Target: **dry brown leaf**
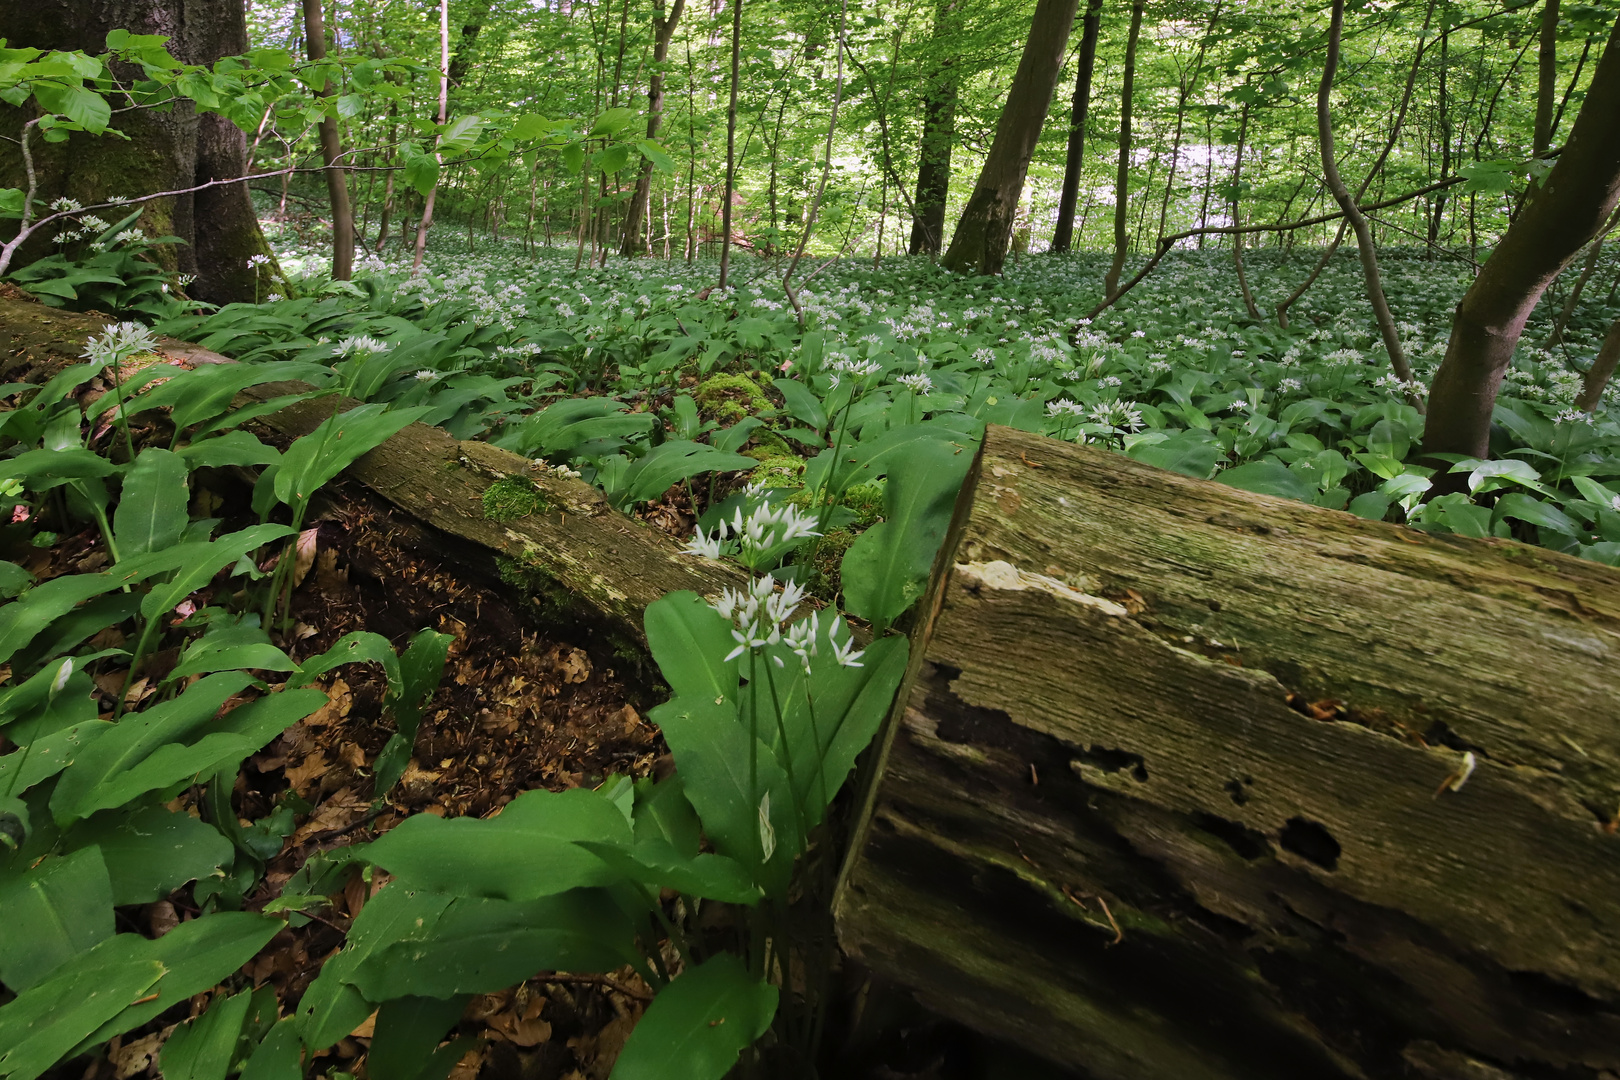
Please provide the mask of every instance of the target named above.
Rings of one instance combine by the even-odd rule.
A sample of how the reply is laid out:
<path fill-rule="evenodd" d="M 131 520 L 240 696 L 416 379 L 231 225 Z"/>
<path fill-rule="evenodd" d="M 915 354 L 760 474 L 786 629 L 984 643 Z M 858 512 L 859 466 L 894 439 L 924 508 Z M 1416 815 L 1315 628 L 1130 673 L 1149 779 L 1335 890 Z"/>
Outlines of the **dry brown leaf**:
<path fill-rule="evenodd" d="M 350 824 L 365 812 L 368 807 L 366 800 L 357 798 L 351 789 L 344 788 L 335 793 L 318 807 L 307 821 L 295 833 L 292 841 L 294 845 L 300 844 L 314 834 L 339 829 Z"/>
<path fill-rule="evenodd" d="M 372 1038 L 378 1014 L 377 1011 L 373 1011 L 370 1016 L 353 1030 L 350 1034 L 351 1037 L 360 1038 Z"/>
<path fill-rule="evenodd" d="M 340 762 L 352 769 L 358 769 L 364 767 L 366 760 L 365 752 L 355 743 L 351 742 L 345 742 L 339 747 L 338 756 Z"/>
<path fill-rule="evenodd" d="M 322 777 L 328 772 L 331 766 L 322 753 L 318 751 L 311 754 L 300 764 L 286 769 L 285 777 L 294 790 L 303 796 Z"/>
<path fill-rule="evenodd" d="M 337 551 L 330 549 L 318 551 L 315 562 L 316 585 L 323 593 L 336 594 L 344 592 L 348 585 L 348 567 L 339 568 L 337 564 Z"/>
<path fill-rule="evenodd" d="M 108 1059 L 115 1069 L 114 1080 L 127 1080 L 147 1070 L 164 1042 L 164 1033 L 155 1032 L 108 1051 Z"/>
<path fill-rule="evenodd" d="M 487 1052 L 484 1047 L 474 1045 L 451 1070 L 448 1080 L 477 1080 Z"/>
<path fill-rule="evenodd" d="M 302 722 L 306 725 L 316 727 L 327 726 L 347 716 L 353 706 L 353 696 L 349 684 L 340 677 L 335 677 L 325 689 L 328 699 L 327 703 Z"/>
<path fill-rule="evenodd" d="M 295 549 L 295 558 L 293 570 L 293 589 L 299 587 L 306 578 L 314 564 L 318 549 L 318 527 L 304 530 L 298 534 Z"/>
<path fill-rule="evenodd" d="M 584 651 L 576 648 L 565 649 L 559 659 L 558 666 L 565 683 L 572 684 L 582 683 L 589 679 L 592 670 L 588 656 Z"/>

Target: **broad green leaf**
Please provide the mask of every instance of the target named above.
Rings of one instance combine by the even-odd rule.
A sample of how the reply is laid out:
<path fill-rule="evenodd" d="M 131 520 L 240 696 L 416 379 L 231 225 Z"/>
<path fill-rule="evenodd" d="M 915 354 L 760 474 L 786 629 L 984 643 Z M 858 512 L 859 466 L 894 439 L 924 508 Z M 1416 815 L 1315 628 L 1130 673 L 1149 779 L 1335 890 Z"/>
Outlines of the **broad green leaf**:
<path fill-rule="evenodd" d="M 139 454 L 133 467 L 126 476 L 113 524 L 120 558 L 166 548 L 178 543 L 189 520 L 187 509 L 189 498 L 186 461 L 178 455 L 165 449 L 147 448 Z"/>
<path fill-rule="evenodd" d="M 54 621 L 83 601 L 118 587 L 120 582 L 109 574 L 66 574 L 28 589 L 17 599 L 0 608 L 0 662 L 7 661 Z"/>
<path fill-rule="evenodd" d="M 301 1061 L 303 1047 L 295 1020 L 290 1017 L 278 1020 L 253 1052 L 241 1074 L 241 1080 L 303 1080 Z"/>
<path fill-rule="evenodd" d="M 644 629 L 649 649 L 676 697 L 687 696 L 699 700 L 737 700 L 739 675 L 736 665 L 723 659 L 734 647 L 730 623 L 694 592 L 684 590 L 666 595 L 646 607 L 644 618 Z"/>
<path fill-rule="evenodd" d="M 682 440 L 668 440 L 650 450 L 624 470 L 618 484 L 607 489 L 608 496 L 615 506 L 624 509 L 635 503 L 655 498 L 663 493 L 673 484 L 706 472 L 743 470 L 757 467 L 759 463 L 756 459 L 715 449 L 704 444 Z"/>
<path fill-rule="evenodd" d="M 5 913 L 6 931 L 0 935 L 0 981 L 19 993 L 35 986 L 74 957 L 114 934 L 113 897 L 108 872 L 98 848 L 88 847 L 60 856 L 51 856 L 11 877 L 0 869 L 0 910 Z"/>
<path fill-rule="evenodd" d="M 370 845 L 367 857 L 394 876 L 403 886 L 458 896 L 529 900 L 581 887 L 608 885 L 620 876 L 575 841 L 594 841 L 624 848 L 630 846 L 630 827 L 620 812 L 597 792 L 579 787 L 559 794 L 539 789 L 521 794 L 491 819 L 446 819 L 427 814 L 411 816 Z"/>
<path fill-rule="evenodd" d="M 437 997 L 497 991 L 546 970 L 604 971 L 638 961 L 634 948 L 634 923 L 607 894 L 597 890 L 578 890 L 525 902 L 455 898 L 435 921 L 407 927 L 399 938 L 376 949 L 355 968 L 354 984 L 367 999 L 381 1001 L 407 995 Z"/>
<path fill-rule="evenodd" d="M 230 670 L 262 670 L 283 672 L 296 670 L 297 666 L 283 651 L 270 643 L 268 635 L 254 623 L 211 630 L 186 648 L 174 670 L 170 672 L 165 681 L 174 682 L 193 675 Z"/>
<path fill-rule="evenodd" d="M 141 613 L 149 621 L 161 618 L 193 593 L 207 584 L 221 570 L 234 564 L 249 552 L 294 532 L 289 526 L 265 523 L 223 536 L 214 541 L 186 543 L 151 553 L 179 561 L 171 580 L 153 585 L 142 602 Z M 127 568 L 121 563 L 118 570 L 127 574 Z"/>
<path fill-rule="evenodd" d="M 0 598 L 9 599 L 15 597 L 34 583 L 34 578 L 28 571 L 15 563 L 0 560 Z"/>
<path fill-rule="evenodd" d="M 735 1065 L 742 1051 L 763 1035 L 777 1012 L 778 988 L 753 978 L 739 958 L 724 952 L 685 972 L 660 992 L 634 1029 L 613 1067 L 610 1080 L 722 1080 Z"/>
<path fill-rule="evenodd" d="M 202 439 L 179 449 L 176 453 L 184 460 L 188 468 L 269 465 L 279 460 L 279 452 L 245 431 L 233 430 L 221 435 Z"/>
<path fill-rule="evenodd" d="M 119 472 L 119 467 L 96 453 L 82 448 L 61 450 L 31 450 L 12 458 L 0 459 L 0 479 L 45 480 L 58 481 L 91 477 L 103 477 Z"/>
<path fill-rule="evenodd" d="M 470 995 L 456 995 L 445 999 L 412 996 L 398 997 L 384 1002 L 378 1013 L 366 1060 L 368 1080 L 418 1080 L 440 1042 L 460 1019 Z"/>
<path fill-rule="evenodd" d="M 1306 501 L 1311 501 L 1315 487 L 1280 463 L 1272 460 L 1259 460 L 1232 467 L 1219 473 L 1217 479 L 1222 483 L 1248 491 Z"/>
<path fill-rule="evenodd" d="M 252 999 L 252 991 L 243 991 L 223 999 L 216 999 L 201 1016 L 178 1027 L 163 1045 L 159 1059 L 164 1080 L 226 1080 Z"/>
<path fill-rule="evenodd" d="M 367 404 L 329 418 L 313 431 L 297 439 L 283 455 L 274 483 L 275 498 L 291 506 L 301 506 L 319 489 L 360 456 L 381 444 L 427 411 L 427 406 L 388 411 L 384 404 Z"/>
<path fill-rule="evenodd" d="M 783 395 L 788 412 L 819 433 L 827 429 L 827 417 L 820 401 L 803 382 L 793 379 L 778 378 L 772 382 Z"/>
<path fill-rule="evenodd" d="M 181 924 L 156 940 L 142 939 L 142 958 L 159 962 L 165 972 L 155 988 L 159 995 L 152 1000 L 133 1003 L 102 1025 L 78 1046 L 82 1050 L 142 1025 L 182 1001 L 211 988 L 252 959 L 285 924 L 280 920 L 245 912 L 211 913 Z M 115 935 L 113 941 L 138 935 Z"/>
<path fill-rule="evenodd" d="M 673 754 L 688 797 L 701 818 L 705 832 L 717 851 L 743 864 L 767 894 L 779 895 L 790 879 L 793 860 L 802 848 L 795 815 L 793 792 L 786 775 L 769 746 L 756 738 L 752 741 L 730 702 L 715 703 L 713 699 L 681 696 L 652 709 L 649 715 L 660 727 Z M 770 794 L 770 821 L 776 837 L 776 848 L 767 858 L 762 839 L 758 809 L 765 794 Z"/>
<path fill-rule="evenodd" d="M 942 440 L 929 439 L 908 444 L 905 454 L 896 457 L 888 466 L 888 480 L 884 492 L 885 520 L 862 533 L 846 552 L 841 566 L 846 609 L 872 622 L 879 633 L 910 606 L 925 590 L 935 555 L 948 527 L 958 491 L 973 457 Z"/>
<path fill-rule="evenodd" d="M 1580 531 L 1579 526 L 1558 508 L 1522 492 L 1508 492 L 1498 499 L 1492 511 L 1491 520 L 1493 524 L 1505 518 L 1515 518 L 1562 534 L 1577 535 Z"/>
<path fill-rule="evenodd" d="M 213 874 L 233 859 L 233 846 L 212 826 L 188 814 L 172 812 L 158 805 L 98 814 L 70 831 L 64 843 L 75 848 L 96 844 L 106 866 L 115 906 L 156 902 L 188 882 Z"/>
<path fill-rule="evenodd" d="M 1223 454 L 1220 444 L 1212 438 L 1183 430 L 1156 442 L 1140 441 L 1132 443 L 1126 449 L 1127 456 L 1153 466 L 1166 469 L 1199 479 L 1209 479 Z"/>
<path fill-rule="evenodd" d="M 398 661 L 399 682 L 391 685 L 386 703 L 394 718 L 396 730 L 374 761 L 375 791 L 381 793 L 389 791 L 403 774 L 410 760 L 424 707 L 440 683 L 452 636 L 425 629 L 416 634 Z"/>
<path fill-rule="evenodd" d="M 111 1023 L 157 983 L 166 970 L 162 961 L 150 954 L 149 942 L 137 934 L 118 934 L 75 956 L 55 971 L 52 976 L 0 1008 L 0 1076 L 10 1080 L 35 1080 L 68 1056 L 97 1029 Z"/>

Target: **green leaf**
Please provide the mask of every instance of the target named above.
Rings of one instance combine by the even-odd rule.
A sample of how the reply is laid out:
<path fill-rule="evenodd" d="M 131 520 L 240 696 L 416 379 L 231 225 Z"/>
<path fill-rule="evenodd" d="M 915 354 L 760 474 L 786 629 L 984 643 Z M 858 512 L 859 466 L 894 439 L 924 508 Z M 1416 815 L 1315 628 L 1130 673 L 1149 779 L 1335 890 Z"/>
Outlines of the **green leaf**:
<path fill-rule="evenodd" d="M 249 552 L 294 532 L 290 526 L 267 524 L 247 528 L 212 541 L 186 543 L 149 553 L 160 558 L 143 564 L 139 556 L 117 566 L 119 573 L 143 572 L 151 566 L 177 564 L 174 576 L 168 581 L 153 585 L 141 603 L 142 614 L 149 621 L 158 620 L 211 580 L 218 571 L 234 564 Z"/>
<path fill-rule="evenodd" d="M 619 482 L 606 490 L 610 500 L 619 509 L 659 496 L 675 483 L 710 471 L 731 471 L 756 468 L 759 463 L 756 459 L 715 449 L 702 443 L 673 439 L 654 447 L 624 470 Z"/>
<path fill-rule="evenodd" d="M 0 479 L 49 480 L 59 481 L 111 475 L 119 471 L 118 466 L 89 450 L 79 448 L 60 450 L 46 449 L 32 450 L 12 458 L 0 460 Z"/>
<path fill-rule="evenodd" d="M 458 896 L 529 900 L 584 886 L 610 885 L 620 877 L 598 858 L 574 842 L 585 840 L 629 847 L 630 826 L 618 809 L 594 790 L 579 788 L 560 793 L 538 790 L 519 795 L 493 819 L 445 818 L 428 815 L 414 815 L 369 845 L 368 858 L 394 876 L 403 886 Z"/>
<path fill-rule="evenodd" d="M 781 894 L 791 877 L 792 862 L 802 848 L 794 808 L 794 796 L 786 775 L 769 745 L 750 737 L 730 702 L 715 704 L 713 699 L 680 696 L 651 710 L 650 717 L 659 725 L 673 754 L 688 797 L 699 814 L 706 834 L 718 852 L 743 864 L 767 894 Z M 767 855 L 761 833 L 759 807 L 765 795 L 770 794 L 770 822 L 776 837 L 775 849 Z M 752 756 L 754 776 L 749 775 Z"/>
<path fill-rule="evenodd" d="M 645 608 L 644 629 L 650 651 L 675 696 L 712 701 L 737 699 L 740 678 L 736 664 L 723 659 L 734 647 L 730 623 L 694 592 L 684 590 L 665 595 Z"/>
<path fill-rule="evenodd" d="M 658 171 L 667 173 L 675 170 L 676 164 L 674 160 L 661 145 L 650 139 L 637 140 L 636 147 L 645 158 L 651 162 Z"/>
<path fill-rule="evenodd" d="M 1382 520 L 1387 514 L 1392 501 L 1388 494 L 1380 491 L 1370 491 L 1357 496 L 1351 500 L 1347 508 L 1349 512 L 1368 520 Z"/>
<path fill-rule="evenodd" d="M 314 493 L 360 456 L 380 445 L 428 410 L 426 406 L 387 411 L 385 404 L 367 404 L 329 418 L 313 431 L 297 439 L 284 454 L 274 482 L 275 498 L 290 506 L 301 507 Z"/>
<path fill-rule="evenodd" d="M 424 707 L 439 685 L 452 637 L 425 628 L 414 636 L 398 663 L 399 685 L 391 685 L 386 703 L 393 715 L 396 729 L 374 762 L 375 791 L 379 794 L 389 791 L 403 774 L 410 760 Z"/>
<path fill-rule="evenodd" d="M 106 866 L 98 849 L 90 846 L 63 856 L 52 856 L 12 877 L 0 870 L 0 911 L 5 911 L 6 931 L 0 938 L 0 981 L 19 993 L 39 984 L 54 970 L 114 934 L 112 890 Z"/>
<path fill-rule="evenodd" d="M 398 938 L 376 949 L 354 969 L 354 984 L 365 997 L 377 1001 L 408 995 L 445 998 L 453 995 L 492 992 L 523 981 L 544 970 L 605 971 L 639 961 L 633 946 L 635 928 L 626 913 L 605 893 L 598 890 L 578 890 L 524 902 L 460 898 L 451 900 L 439 918 L 407 926 Z"/>
<path fill-rule="evenodd" d="M 1306 501 L 1310 501 L 1314 493 L 1314 486 L 1279 462 L 1270 459 L 1250 462 L 1227 469 L 1218 474 L 1217 479 L 1230 486 L 1257 493 Z"/>
<path fill-rule="evenodd" d="M 99 848 L 109 876 L 113 905 L 130 905 L 156 902 L 190 881 L 205 878 L 232 862 L 233 846 L 214 827 L 190 815 L 170 811 L 160 806 L 147 806 L 95 816 L 71 831 L 65 843 L 79 849 L 91 844 Z"/>
<path fill-rule="evenodd" d="M 441 168 L 441 164 L 435 156 L 426 154 L 405 157 L 402 176 L 405 183 L 419 194 L 425 196 L 431 192 L 438 182 Z"/>
<path fill-rule="evenodd" d="M 0 560 L 0 598 L 10 599 L 16 596 L 34 583 L 34 578 L 27 570 L 15 563 Z"/>
<path fill-rule="evenodd" d="M 65 1058 L 94 1031 L 113 1022 L 162 978 L 165 970 L 162 961 L 150 955 L 150 942 L 136 934 L 117 934 L 57 968 L 53 975 L 0 1008 L 0 1075 L 10 1080 L 35 1080 Z"/>
<path fill-rule="evenodd" d="M 1579 525 L 1557 508 L 1522 492 L 1510 492 L 1499 497 L 1492 511 L 1491 518 L 1492 525 L 1505 518 L 1514 518 L 1567 535 L 1576 535 L 1580 532 Z"/>
<path fill-rule="evenodd" d="M 244 624 L 210 631 L 185 649 L 178 664 L 163 681 L 174 682 L 193 675 L 232 670 L 261 670 L 283 672 L 296 670 L 297 666 L 282 650 L 271 644 L 267 635 L 258 625 Z"/>
<path fill-rule="evenodd" d="M 616 174 L 625 168 L 629 163 L 634 152 L 631 146 L 624 144 L 614 144 L 594 155 L 594 163 L 597 168 L 608 174 Z"/>
<path fill-rule="evenodd" d="M 83 601 L 110 591 L 121 583 L 107 573 L 64 575 L 33 587 L 4 608 L 4 618 L 0 620 L 0 663 L 10 660 L 17 651 L 27 645 L 53 622 Z"/>
<path fill-rule="evenodd" d="M 112 941 L 136 936 L 141 942 L 141 958 L 157 961 L 165 971 L 156 988 L 157 998 L 128 1006 L 78 1045 L 83 1050 L 146 1023 L 176 1004 L 209 989 L 249 961 L 284 925 L 283 921 L 245 912 L 212 913 L 183 923 L 156 940 L 139 939 L 137 935 L 116 935 Z"/>
<path fill-rule="evenodd" d="M 1220 444 L 1211 437 L 1195 431 L 1181 431 L 1157 441 L 1140 440 L 1127 446 L 1126 454 L 1130 457 L 1156 467 L 1166 469 L 1199 479 L 1207 479 L 1213 474 L 1216 464 L 1224 456 Z"/>
<path fill-rule="evenodd" d="M 827 417 L 821 403 L 803 382 L 793 379 L 778 378 L 772 382 L 783 395 L 787 410 L 791 415 L 800 420 L 820 434 L 827 430 Z"/>
<path fill-rule="evenodd" d="M 451 1031 L 460 1018 L 471 995 L 456 995 L 445 999 L 411 996 L 394 998 L 384 1003 L 378 1013 L 372 1040 L 367 1052 L 366 1065 L 369 1080 L 418 1080 L 447 1032 Z"/>
<path fill-rule="evenodd" d="M 241 1074 L 241 1080 L 302 1080 L 301 1056 L 303 1048 L 295 1019 L 288 1017 L 277 1021 L 255 1050 Z"/>
<path fill-rule="evenodd" d="M 750 976 L 739 957 L 724 953 L 688 970 L 661 991 L 633 1030 L 613 1068 L 610 1080 L 721 1080 L 732 1069 L 742 1052 L 764 1034 L 776 1013 L 778 988 Z"/>
<path fill-rule="evenodd" d="M 163 549 L 178 543 L 189 520 L 188 507 L 187 463 L 179 455 L 164 449 L 148 448 L 142 450 L 124 481 L 123 489 L 114 519 L 114 533 L 120 558 Z"/>
<path fill-rule="evenodd" d="M 884 496 L 885 520 L 863 532 L 845 553 L 841 569 L 846 609 L 871 621 L 880 633 L 924 592 L 936 552 L 946 532 L 960 486 L 972 458 L 944 440 L 930 439 L 909 444 L 905 453 L 890 462 Z"/>
<path fill-rule="evenodd" d="M 160 1060 L 163 1080 L 225 1080 L 233 1060 L 252 998 L 252 991 L 247 990 L 223 999 L 216 999 L 201 1016 L 178 1027 L 163 1045 Z"/>
<path fill-rule="evenodd" d="M 176 451 L 188 468 L 268 465 L 279 461 L 280 453 L 246 431 L 234 430 L 194 442 Z"/>

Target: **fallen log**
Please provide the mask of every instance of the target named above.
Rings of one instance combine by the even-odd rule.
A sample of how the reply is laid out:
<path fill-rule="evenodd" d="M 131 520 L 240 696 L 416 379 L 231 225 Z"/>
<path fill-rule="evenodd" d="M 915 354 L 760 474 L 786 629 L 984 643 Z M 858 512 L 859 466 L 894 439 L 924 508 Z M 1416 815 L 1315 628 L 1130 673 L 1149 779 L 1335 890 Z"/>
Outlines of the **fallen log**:
<path fill-rule="evenodd" d="M 1432 535 L 1168 473 L 1113 455 L 992 426 L 964 489 L 914 638 L 913 664 L 886 731 L 834 908 L 841 945 L 878 975 L 911 988 L 925 1006 L 1103 1080 L 1323 1080 L 1344 1077 L 1592 1077 L 1620 1072 L 1620 709 L 1611 666 L 1620 655 L 1620 572 L 1515 542 Z"/>
<path fill-rule="evenodd" d="M 541 622 L 572 621 L 640 650 L 644 645 L 642 615 L 647 605 L 669 592 L 688 588 L 710 597 L 747 580 L 737 567 L 683 555 L 671 538 L 613 509 L 598 489 L 478 440 L 458 441 L 440 429 L 416 423 L 355 461 L 343 474 L 353 497 L 381 499 L 400 517 L 400 542 L 447 556 L 478 575 L 530 598 L 525 608 Z M 0 381 L 41 381 L 78 359 L 88 338 L 101 332 L 108 318 L 65 312 L 22 301 L 0 298 Z M 286 440 L 307 434 L 333 413 L 358 406 L 352 398 L 330 395 L 297 402 L 253 422 Z M 483 496 L 492 485 L 511 476 L 527 480 L 537 495 L 536 512 L 505 521 L 486 516 Z M 229 363 L 230 359 L 188 343 L 165 339 L 160 342 L 164 354 L 192 363 Z M 304 383 L 275 383 L 250 388 L 236 399 L 239 406 L 312 389 Z M 327 498 L 345 498 L 342 487 Z"/>

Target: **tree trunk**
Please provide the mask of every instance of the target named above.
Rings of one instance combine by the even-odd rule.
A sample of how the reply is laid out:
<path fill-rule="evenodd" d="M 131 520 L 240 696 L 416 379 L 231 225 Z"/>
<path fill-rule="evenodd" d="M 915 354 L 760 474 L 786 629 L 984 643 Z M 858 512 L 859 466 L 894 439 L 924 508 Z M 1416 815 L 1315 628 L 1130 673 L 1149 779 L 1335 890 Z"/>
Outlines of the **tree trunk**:
<path fill-rule="evenodd" d="M 722 243 L 718 287 L 723 290 L 727 285 L 731 248 L 732 218 L 735 193 L 736 167 L 735 142 L 740 56 L 741 17 L 743 0 L 729 0 L 732 6 L 729 99 L 727 113 L 727 147 L 726 168 L 722 214 Z"/>
<path fill-rule="evenodd" d="M 1129 239 L 1127 233 L 1129 181 L 1129 171 L 1131 163 L 1131 126 L 1134 89 L 1135 59 L 1143 11 L 1143 0 L 1135 0 L 1132 7 L 1130 28 L 1126 51 L 1121 100 L 1121 117 L 1115 191 L 1114 237 L 1115 241 L 1113 259 L 1105 278 L 1105 297 L 1112 298 L 1116 293 L 1126 257 Z"/>
<path fill-rule="evenodd" d="M 1244 155 L 1246 150 L 1249 119 L 1253 103 L 1253 97 L 1246 97 L 1243 104 L 1238 142 L 1234 162 L 1231 199 L 1229 213 L 1233 226 L 1241 226 L 1241 199 L 1240 190 Z M 1233 233 L 1233 260 L 1242 299 L 1250 318 L 1258 322 L 1262 318 L 1249 285 L 1242 254 L 1244 238 L 1242 233 Z"/>
<path fill-rule="evenodd" d="M 328 114 L 319 124 L 319 134 L 325 170 L 333 232 L 332 276 L 335 280 L 349 280 L 352 276 L 354 248 L 354 218 L 347 185 L 345 169 L 341 166 L 342 150 L 337 118 Z M 321 0 L 303 0 L 303 8 L 307 54 L 311 62 L 317 63 L 325 59 L 327 50 Z M 318 93 L 324 99 L 335 97 L 336 89 L 329 77 Z"/>
<path fill-rule="evenodd" d="M 922 133 L 919 148 L 919 163 L 909 248 L 910 254 L 937 257 L 941 253 L 955 137 L 955 117 L 959 81 L 951 45 L 960 32 L 961 0 L 936 0 L 932 44 L 946 53 L 934 71 L 925 97 Z"/>
<path fill-rule="evenodd" d="M 127 136 L 74 134 L 67 141 L 34 146 L 36 173 L 41 182 L 37 203 L 68 195 L 85 204 L 103 201 L 110 195 L 132 196 L 186 187 L 246 173 L 246 142 L 241 130 L 220 115 L 196 113 L 188 102 L 164 114 L 141 110 L 115 116 L 113 127 Z M 187 4 L 179 0 L 103 0 L 91 6 L 72 0 L 35 0 L 8 8 L 2 21 L 10 46 L 103 53 L 107 31 L 118 28 L 167 36 L 170 51 L 184 63 L 207 64 L 247 50 L 247 35 L 242 0 L 222 0 L 209 4 Z M 281 276 L 273 260 L 254 267 L 248 261 L 254 255 L 272 256 L 261 230 L 245 183 L 147 203 L 140 224 L 149 235 L 178 235 L 185 243 L 156 250 L 169 269 L 198 275 L 187 294 L 214 304 L 247 301 L 275 287 Z M 0 155 L 0 186 L 23 187 L 21 156 L 12 150 Z M 14 268 L 52 251 L 52 237 L 41 233 L 20 248 Z M 0 104 L 0 121 L 14 138 L 22 119 L 16 110 Z"/>
<path fill-rule="evenodd" d="M 1611 832 L 1620 764 L 1609 658 L 1620 653 L 1620 571 L 1514 542 L 1438 536 L 1180 476 L 1115 455 L 993 426 L 963 492 L 913 637 L 913 662 L 868 775 L 874 777 L 834 905 L 840 942 L 854 959 L 914 992 L 923 1005 L 1103 1080 L 1516 1080 L 1620 1071 L 1620 838 Z"/>
<path fill-rule="evenodd" d="M 1327 58 L 1317 97 L 1317 117 L 1320 148 L 1324 178 L 1355 234 L 1367 293 L 1393 371 L 1404 385 L 1414 383 L 1382 285 L 1375 245 L 1367 219 L 1340 176 L 1335 155 L 1331 113 L 1331 91 L 1339 59 L 1344 15 L 1344 0 L 1334 0 Z M 1408 399 L 1421 408 L 1421 401 L 1413 391 L 1408 390 Z"/>
<path fill-rule="evenodd" d="M 1562 342 L 1565 330 L 1596 267 L 1602 252 L 1606 236 L 1620 224 L 1620 207 L 1612 214 L 1597 237 L 1592 242 L 1583 268 L 1554 322 L 1551 331 L 1540 347 L 1549 350 Z"/>
<path fill-rule="evenodd" d="M 1005 260 L 1028 166 L 1047 114 L 1079 0 L 1037 0 L 1028 39 L 998 122 L 995 136 L 973 192 L 966 205 L 941 265 L 957 273 L 998 274 Z"/>
<path fill-rule="evenodd" d="M 669 46 L 684 9 L 685 0 L 674 0 L 667 18 L 663 16 L 662 0 L 656 1 L 653 19 L 654 36 L 653 71 L 649 81 L 647 139 L 655 139 L 661 127 L 664 97 L 664 69 L 668 55 Z M 650 253 L 642 228 L 642 219 L 647 216 L 650 198 L 653 164 L 650 159 L 644 159 L 638 174 L 637 182 L 626 213 L 623 242 L 621 253 L 627 256 Z"/>
<path fill-rule="evenodd" d="M 1620 318 L 1611 325 L 1599 352 L 1583 381 L 1583 387 L 1575 402 L 1575 407 L 1586 412 L 1595 412 L 1620 360 Z"/>
<path fill-rule="evenodd" d="M 1075 212 L 1083 166 L 1085 127 L 1089 103 L 1103 0 L 1088 0 L 1083 19 L 1083 30 L 1077 65 L 1076 83 L 1071 103 L 1071 116 L 1064 175 L 1051 249 L 1055 253 L 1068 252 L 1071 247 Z"/>
<path fill-rule="evenodd" d="M 1456 310 L 1447 351 L 1431 388 L 1424 443 L 1425 452 L 1488 457 L 1491 417 L 1499 387 L 1524 327 L 1545 289 L 1597 233 L 1620 200 L 1620 140 L 1614 137 L 1614 118 L 1620 115 L 1620 25 L 1615 24 L 1563 150 L 1532 199 L 1506 231 Z"/>
<path fill-rule="evenodd" d="M 1557 34 L 1560 15 L 1560 0 L 1545 0 L 1539 30 L 1537 103 L 1533 139 L 1533 156 L 1541 157 L 1550 149 L 1554 123 L 1557 64 Z"/>
<path fill-rule="evenodd" d="M 450 74 L 450 58 L 448 24 L 448 0 L 440 0 L 440 44 L 441 48 L 438 123 L 442 126 L 447 123 Z M 427 236 L 432 224 L 435 203 L 442 176 L 436 176 L 434 183 L 425 198 L 423 210 L 417 229 L 413 259 L 412 276 L 419 275 L 424 258 Z M 435 149 L 435 160 L 442 164 L 442 156 Z"/>

